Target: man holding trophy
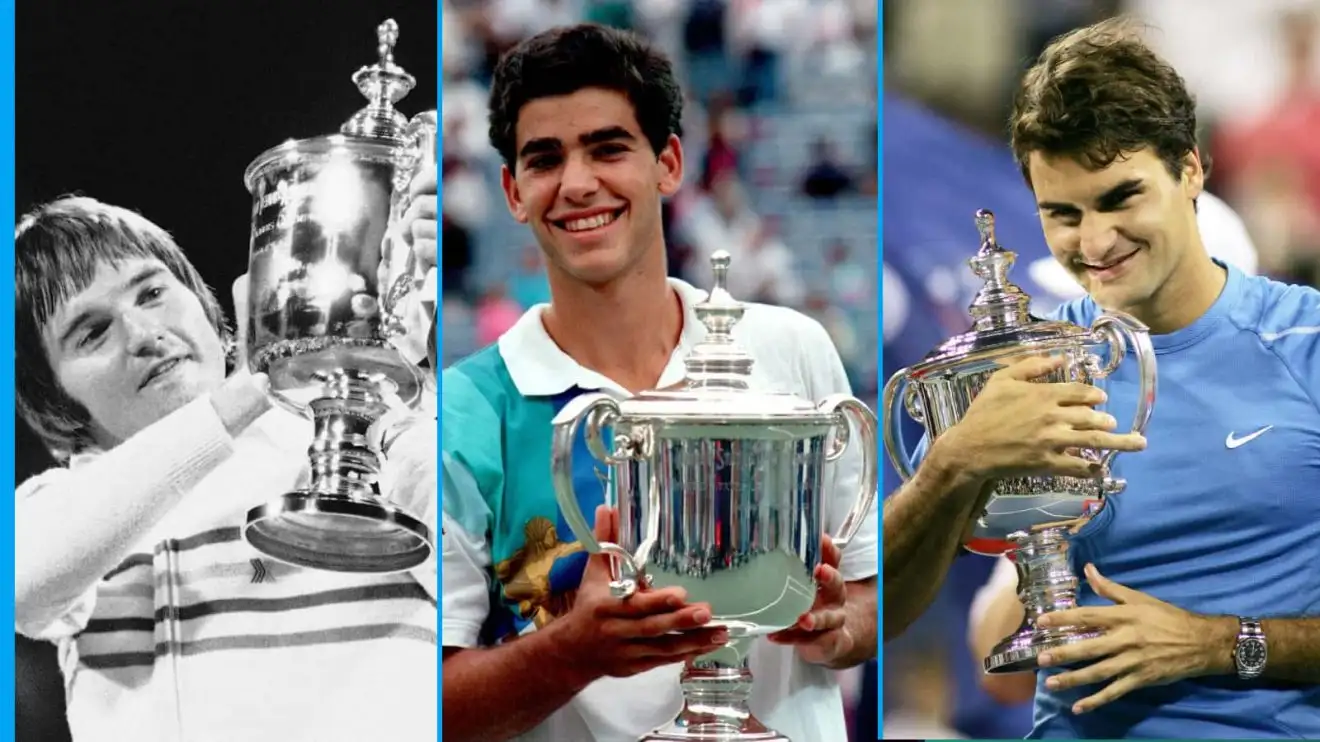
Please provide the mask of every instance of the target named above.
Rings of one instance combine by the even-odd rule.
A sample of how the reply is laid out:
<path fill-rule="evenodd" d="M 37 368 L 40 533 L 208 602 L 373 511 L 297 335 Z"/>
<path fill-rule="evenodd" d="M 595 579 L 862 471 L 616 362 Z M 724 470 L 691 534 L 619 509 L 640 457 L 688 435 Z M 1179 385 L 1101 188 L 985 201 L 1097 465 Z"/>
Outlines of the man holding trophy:
<path fill-rule="evenodd" d="M 1011 122 L 1012 148 L 1037 199 L 1047 243 L 1057 260 L 1082 284 L 1089 296 L 1064 305 L 1053 318 L 1084 326 L 1121 311 L 1145 324 L 1159 367 L 1159 408 L 1145 427 L 1148 449 L 1095 477 L 1122 476 L 1123 491 L 1068 525 L 1067 563 L 1083 578 L 1070 605 L 1041 605 L 1035 554 L 1018 553 L 1018 597 L 1029 606 L 1024 623 L 1038 637 L 1070 635 L 1008 671 L 1038 668 L 1034 737 L 1299 738 L 1320 736 L 1320 595 L 1314 564 L 1320 528 L 1320 505 L 1310 494 L 1320 482 L 1320 373 L 1320 291 L 1250 276 L 1208 255 L 1196 219 L 1209 162 L 1197 147 L 1195 105 L 1181 77 L 1120 21 L 1110 21 L 1061 36 L 1045 50 L 1019 86 Z M 962 420 L 935 438 L 919 473 L 886 511 L 909 516 L 886 521 L 886 553 L 942 529 L 972 533 L 986 521 L 977 487 L 991 488 L 986 461 L 1038 471 L 1068 448 L 1100 445 L 1102 434 L 1064 434 L 1062 426 L 1112 429 L 1114 421 L 1057 405 L 1069 384 L 1020 384 L 1050 364 L 1042 359 L 1004 370 L 977 397 Z M 1118 417 L 1153 400 L 1139 398 L 1134 364 L 1122 364 L 1107 378 L 1108 410 Z M 885 566 L 894 581 L 940 578 L 928 559 Z M 918 597 L 894 607 L 909 621 L 923 608 Z M 959 486 L 931 487 L 922 503 L 919 479 L 938 481 L 942 475 Z M 1056 434 L 1043 439 L 1032 432 L 1034 420 L 1048 420 Z M 997 438 L 984 432 L 998 408 L 1004 433 Z M 1075 395 L 1074 405 L 1101 402 L 1099 392 Z M 951 462 L 951 451 L 976 465 L 975 473 Z M 938 556 L 947 562 L 958 542 L 951 536 Z M 986 455 L 1007 449 L 1006 438 L 1018 440 L 1013 456 Z M 1111 439 L 1102 444 L 1112 450 L 1138 450 Z M 940 508 L 944 519 L 919 512 Z"/>
<path fill-rule="evenodd" d="M 421 159 L 405 169 L 379 168 L 398 176 L 391 199 L 409 207 L 391 211 L 342 188 L 323 188 L 297 204 L 313 208 L 266 231 L 267 240 L 311 254 L 330 225 L 308 217 L 326 200 L 384 227 L 336 242 L 317 265 L 283 262 L 288 274 L 361 270 L 342 285 L 354 294 L 322 292 L 319 338 L 302 337 L 303 349 L 260 367 L 253 358 L 271 347 L 253 335 L 268 330 L 253 316 L 266 310 L 252 266 L 259 259 L 256 229 L 250 273 L 234 284 L 238 334 L 235 340 L 216 298 L 170 234 L 133 211 L 78 196 L 38 206 L 16 227 L 16 393 L 19 412 L 62 464 L 22 483 L 16 494 L 16 631 L 57 645 L 66 682 L 69 727 L 78 742 L 141 739 L 175 742 L 393 739 L 410 742 L 433 741 L 437 730 L 436 565 L 426 544 L 437 511 L 433 372 L 420 367 L 432 326 L 427 297 L 413 291 L 392 305 L 398 322 L 386 333 L 381 313 L 362 310 L 389 292 L 373 279 L 398 272 L 378 265 L 405 256 L 419 277 L 434 273 L 435 163 Z M 306 362 L 307 347 L 369 348 L 379 362 L 407 368 L 397 375 L 420 380 L 411 403 L 338 451 L 360 457 L 352 462 L 316 447 L 308 413 L 277 394 L 275 376 L 296 377 L 289 367 Z M 319 533 L 338 504 L 350 502 L 364 512 L 417 514 L 412 528 L 425 549 L 410 551 L 408 565 L 381 567 L 376 550 Z M 290 560 L 272 554 L 278 542 L 259 544 L 248 532 L 255 512 L 288 526 Z M 403 74 L 388 60 L 398 29 L 382 23 L 381 63 L 358 72 L 374 91 L 379 74 Z M 402 143 L 362 129 L 330 138 L 336 145 L 396 148 Z M 279 514 L 264 508 L 291 492 L 316 506 Z M 345 530 L 369 544 L 383 521 L 366 518 Z M 379 124 L 389 111 L 378 98 L 366 109 Z M 317 554 L 325 566 L 312 566 L 296 554 Z M 389 255 L 381 246 L 384 231 L 397 243 Z M 348 544 L 347 555 L 320 547 Z M 320 172 L 309 160 L 302 174 Z M 299 187 L 291 178 L 283 196 Z"/>
<path fill-rule="evenodd" d="M 847 737 L 842 698 L 832 670 L 857 665 L 876 654 L 876 551 L 874 424 L 852 399 L 838 354 L 821 326 L 790 309 L 736 303 L 723 288 L 728 256 L 715 258 L 716 287 L 708 293 L 667 277 L 660 201 L 678 190 L 684 174 L 680 94 L 669 61 L 635 35 L 590 25 L 548 30 L 511 50 L 496 68 L 491 96 L 491 141 L 505 162 L 501 175 L 510 213 L 532 231 L 546 259 L 552 302 L 530 309 L 497 343 L 446 370 L 443 379 L 443 702 L 445 739 L 478 742 L 512 740 L 624 742 L 666 740 L 837 742 Z M 846 444 L 829 433 L 845 417 L 863 431 Z M 739 428 L 738 421 L 779 414 L 783 425 Z M 789 397 L 828 398 L 822 413 Z M 669 427 L 636 411 L 664 407 Z M 695 688 L 707 689 L 705 708 L 690 703 Z M 739 599 L 749 608 L 740 621 L 728 618 Z M 731 405 L 712 420 L 710 398 Z M 714 438 L 691 437 L 718 428 Z"/>

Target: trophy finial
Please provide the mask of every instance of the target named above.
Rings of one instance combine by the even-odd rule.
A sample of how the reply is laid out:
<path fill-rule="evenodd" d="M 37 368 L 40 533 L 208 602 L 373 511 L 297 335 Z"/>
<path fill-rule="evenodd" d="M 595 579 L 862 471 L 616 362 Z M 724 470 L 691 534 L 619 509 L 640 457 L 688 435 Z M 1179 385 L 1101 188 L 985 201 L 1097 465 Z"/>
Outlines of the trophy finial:
<path fill-rule="evenodd" d="M 1007 276 L 1016 259 L 1015 253 L 1002 247 L 997 241 L 994 214 L 986 209 L 979 209 L 974 216 L 981 243 L 978 252 L 968 263 L 975 275 L 985 282 L 970 306 L 969 311 L 976 324 L 976 329 L 984 331 L 1025 324 L 1030 321 L 1029 310 L 1030 298 L 1022 289 L 1011 282 Z"/>
<path fill-rule="evenodd" d="M 717 250 L 710 257 L 714 285 L 706 300 L 694 306 L 694 312 L 707 330 L 707 337 L 693 349 L 686 360 L 689 386 L 731 389 L 748 389 L 747 379 L 750 374 L 752 359 L 736 342 L 731 334 L 732 327 L 742 318 L 746 308 L 727 291 L 728 272 L 731 262 L 731 254 L 724 250 Z"/>
<path fill-rule="evenodd" d="M 402 143 L 408 123 L 407 117 L 393 107 L 416 86 L 415 78 L 394 62 L 394 50 L 399 37 L 399 26 L 393 19 L 387 19 L 376 27 L 378 63 L 360 68 L 352 77 L 354 83 L 368 102 L 367 106 L 358 112 L 341 127 L 341 133 Z"/>

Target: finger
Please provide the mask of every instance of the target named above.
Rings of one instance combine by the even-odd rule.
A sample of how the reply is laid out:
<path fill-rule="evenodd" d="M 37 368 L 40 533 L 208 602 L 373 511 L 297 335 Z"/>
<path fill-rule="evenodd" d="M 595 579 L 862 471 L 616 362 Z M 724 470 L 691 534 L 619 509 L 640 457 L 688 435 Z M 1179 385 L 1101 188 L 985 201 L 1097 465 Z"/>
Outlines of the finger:
<path fill-rule="evenodd" d="M 685 591 L 676 587 L 657 590 L 638 590 L 625 600 L 617 598 L 603 601 L 595 607 L 594 612 L 597 617 L 603 620 L 615 618 L 634 619 L 652 615 L 671 613 L 678 610 L 688 608 L 695 609 L 705 604 L 687 604 Z M 709 614 L 709 606 L 705 606 L 706 610 Z"/>
<path fill-rule="evenodd" d="M 1052 648 L 1038 656 L 1037 662 L 1040 667 L 1065 667 L 1079 663 L 1119 655 L 1123 649 L 1122 638 L 1102 633 L 1099 637 Z"/>
<path fill-rule="evenodd" d="M 1092 478 L 1102 474 L 1102 468 L 1099 462 L 1090 460 L 1079 456 L 1057 453 L 1046 456 L 1043 468 L 1046 472 L 1063 476 L 1082 478 Z"/>
<path fill-rule="evenodd" d="M 997 371 L 994 375 L 1002 378 L 1021 381 L 1030 381 L 1062 368 L 1066 360 L 1064 356 L 1049 356 L 1047 357 L 1032 357 L 1012 363 Z"/>
<path fill-rule="evenodd" d="M 820 633 L 841 629 L 846 624 L 846 614 L 843 609 L 835 608 L 827 608 L 809 612 L 800 618 L 797 625 L 801 630 L 809 632 Z"/>
<path fill-rule="evenodd" d="M 435 239 L 429 239 L 419 238 L 414 240 L 413 249 L 418 267 L 423 271 L 431 270 L 437 266 L 438 254 L 438 241 Z"/>
<path fill-rule="evenodd" d="M 616 637 L 632 639 L 660 637 L 673 632 L 688 632 L 705 629 L 712 618 L 711 608 L 703 604 L 682 607 L 677 610 L 670 608 L 665 612 L 647 616 L 633 620 L 622 618 L 617 621 L 619 625 Z"/>
<path fill-rule="evenodd" d="M 1084 570 L 1090 584 L 1097 594 L 1118 604 L 1158 604 L 1163 602 L 1154 597 L 1117 583 L 1103 576 L 1092 563 L 1088 563 Z"/>
<path fill-rule="evenodd" d="M 838 570 L 826 564 L 821 564 L 816 568 L 815 577 L 817 584 L 817 594 L 814 607 L 842 607 L 846 601 L 846 583 Z"/>
<path fill-rule="evenodd" d="M 1051 442 L 1058 448 L 1086 448 L 1105 451 L 1112 450 L 1124 452 L 1139 452 L 1146 449 L 1147 441 L 1141 434 L 1132 432 L 1121 434 L 1117 434 L 1100 430 L 1077 430 L 1061 425 L 1055 432 Z"/>
<path fill-rule="evenodd" d="M 1107 401 L 1107 395 L 1104 390 L 1093 385 L 1074 382 L 1048 384 L 1047 388 L 1051 397 L 1060 404 L 1066 406 L 1088 406 L 1093 407 L 1103 404 Z"/>
<path fill-rule="evenodd" d="M 705 654 L 728 642 L 728 630 L 721 627 L 699 630 L 632 641 L 625 645 L 625 655 L 633 657 L 676 657 L 695 653 Z"/>
<path fill-rule="evenodd" d="M 824 534 L 822 538 L 821 547 L 821 559 L 823 564 L 837 568 L 841 561 L 841 551 L 835 543 L 830 535 Z"/>
<path fill-rule="evenodd" d="M 1087 406 L 1075 405 L 1061 407 L 1053 412 L 1054 418 L 1060 423 L 1074 430 L 1092 430 L 1110 432 L 1117 428 L 1117 421 L 1115 417 L 1107 413 L 1094 410 Z"/>
<path fill-rule="evenodd" d="M 1035 620 L 1039 628 L 1053 628 L 1068 627 L 1088 629 L 1108 629 L 1126 623 L 1130 617 L 1131 609 L 1115 606 L 1088 606 L 1044 613 Z"/>
<path fill-rule="evenodd" d="M 617 529 L 613 509 L 604 504 L 597 506 L 594 515 L 594 526 L 593 531 L 595 538 L 598 542 L 614 542 Z"/>
<path fill-rule="evenodd" d="M 1049 677 L 1046 682 L 1046 686 L 1052 690 L 1061 690 L 1097 684 L 1118 676 L 1133 668 L 1135 662 L 1127 652 L 1106 659 L 1081 668 Z"/>
<path fill-rule="evenodd" d="M 1074 704 L 1071 711 L 1075 714 L 1080 714 L 1092 711 L 1106 704 L 1110 703 L 1145 685 L 1135 673 L 1129 673 L 1120 677 L 1097 693 L 1081 700 Z"/>
<path fill-rule="evenodd" d="M 419 169 L 409 185 L 409 195 L 415 200 L 428 194 L 434 204 L 438 180 L 438 169 L 432 165 L 428 165 Z M 434 215 L 434 206 L 432 212 Z"/>

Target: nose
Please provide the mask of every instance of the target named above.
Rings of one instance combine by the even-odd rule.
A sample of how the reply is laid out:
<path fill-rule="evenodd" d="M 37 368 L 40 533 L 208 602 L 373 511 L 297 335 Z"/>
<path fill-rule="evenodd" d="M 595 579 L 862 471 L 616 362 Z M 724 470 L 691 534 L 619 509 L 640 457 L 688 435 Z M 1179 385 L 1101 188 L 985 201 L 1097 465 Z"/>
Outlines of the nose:
<path fill-rule="evenodd" d="M 154 355 L 163 352 L 165 331 L 161 322 L 149 312 L 134 310 L 126 313 L 122 320 L 126 331 L 127 345 L 129 352 L 133 355 Z"/>
<path fill-rule="evenodd" d="M 599 188 L 599 180 L 590 161 L 580 153 L 574 153 L 567 157 L 562 172 L 560 187 L 561 194 L 568 200 L 575 202 L 586 202 Z"/>
<path fill-rule="evenodd" d="M 1079 251 L 1083 260 L 1089 263 L 1101 263 L 1112 251 L 1117 243 L 1118 234 L 1114 220 L 1103 214 L 1091 213 L 1084 217 L 1078 229 Z"/>

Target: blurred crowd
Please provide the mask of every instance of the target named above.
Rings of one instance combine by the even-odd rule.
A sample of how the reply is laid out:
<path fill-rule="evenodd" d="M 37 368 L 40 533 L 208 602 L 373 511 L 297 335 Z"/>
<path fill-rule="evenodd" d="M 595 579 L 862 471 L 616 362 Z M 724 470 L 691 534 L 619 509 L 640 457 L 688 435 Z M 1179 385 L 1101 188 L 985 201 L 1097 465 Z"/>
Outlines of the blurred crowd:
<path fill-rule="evenodd" d="M 884 341 L 886 375 L 912 363 L 945 338 L 966 329 L 965 307 L 977 285 L 964 264 L 978 246 L 970 215 L 978 208 L 992 208 L 999 219 L 1001 241 L 1020 255 L 1013 277 L 1033 294 L 1039 312 L 1065 297 L 1049 295 L 1048 256 L 1032 200 L 1008 151 L 1005 133 L 1012 91 L 1026 67 L 1053 36 L 1121 13 L 1144 21 L 1149 43 L 1178 69 L 1197 98 L 1203 150 L 1214 159 L 1206 189 L 1233 208 L 1226 219 L 1201 215 L 1208 249 L 1242 227 L 1256 250 L 1230 262 L 1288 282 L 1320 285 L 1320 4 L 1317 0 L 964 0 L 886 0 L 884 23 Z M 939 599 L 905 636 L 885 646 L 883 727 L 887 738 L 1020 738 L 1031 729 L 1031 704 L 1002 704 L 980 687 L 980 659 L 968 647 L 968 616 L 977 590 L 985 584 L 995 561 L 966 554 L 959 558 Z M 889 471 L 886 492 L 899 484 Z"/>
<path fill-rule="evenodd" d="M 487 142 L 486 106 L 490 76 L 500 54 L 525 37 L 551 27 L 587 21 L 638 31 L 660 46 L 674 62 L 685 92 L 684 143 L 687 170 L 683 190 L 666 203 L 664 216 L 671 274 L 700 286 L 710 285 L 709 257 L 719 248 L 731 252 L 730 289 L 736 297 L 795 307 L 817 318 L 833 335 L 859 397 L 873 398 L 876 391 L 877 322 L 876 109 L 877 4 L 870 0 L 447 0 L 443 1 L 443 354 L 446 365 L 495 340 L 526 309 L 549 298 L 540 253 L 527 229 L 509 217 L 499 186 L 500 161 Z"/>

